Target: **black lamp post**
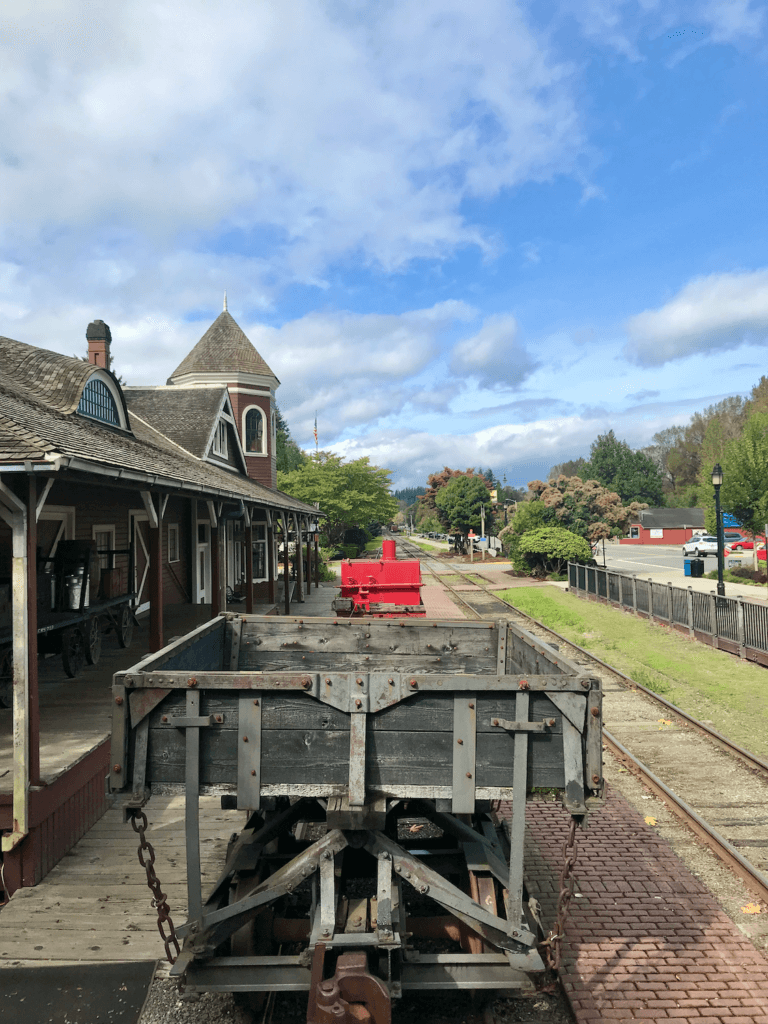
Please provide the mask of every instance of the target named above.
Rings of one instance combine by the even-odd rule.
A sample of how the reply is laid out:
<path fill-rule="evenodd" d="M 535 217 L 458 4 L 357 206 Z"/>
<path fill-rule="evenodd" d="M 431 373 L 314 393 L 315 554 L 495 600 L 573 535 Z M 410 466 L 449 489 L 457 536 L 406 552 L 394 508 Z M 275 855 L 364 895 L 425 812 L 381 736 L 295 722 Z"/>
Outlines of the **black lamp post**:
<path fill-rule="evenodd" d="M 711 478 L 715 491 L 716 519 L 717 554 L 718 574 L 717 592 L 718 596 L 725 596 L 725 589 L 723 580 L 724 558 L 724 552 L 722 522 L 720 503 L 720 489 L 723 479 L 723 472 L 719 463 L 713 467 Z"/>

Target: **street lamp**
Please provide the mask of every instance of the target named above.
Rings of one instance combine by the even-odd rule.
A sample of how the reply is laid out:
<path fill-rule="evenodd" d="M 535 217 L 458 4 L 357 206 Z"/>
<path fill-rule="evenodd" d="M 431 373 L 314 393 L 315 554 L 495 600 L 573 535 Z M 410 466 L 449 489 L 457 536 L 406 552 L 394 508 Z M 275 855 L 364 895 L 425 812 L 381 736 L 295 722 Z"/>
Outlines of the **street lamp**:
<path fill-rule="evenodd" d="M 723 579 L 724 560 L 723 541 L 723 535 L 720 504 L 720 489 L 723 479 L 723 472 L 719 463 L 713 467 L 711 479 L 715 492 L 716 519 L 717 555 L 718 573 L 717 594 L 722 597 L 725 596 L 725 589 Z"/>

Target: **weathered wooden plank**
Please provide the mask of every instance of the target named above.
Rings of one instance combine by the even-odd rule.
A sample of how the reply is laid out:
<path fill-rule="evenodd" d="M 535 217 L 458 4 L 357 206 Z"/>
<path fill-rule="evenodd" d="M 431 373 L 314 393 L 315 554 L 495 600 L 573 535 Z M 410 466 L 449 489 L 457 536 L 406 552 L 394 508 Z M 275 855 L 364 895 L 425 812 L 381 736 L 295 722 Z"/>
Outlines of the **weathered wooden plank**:
<path fill-rule="evenodd" d="M 456 672 L 489 674 L 495 670 L 496 657 L 465 656 L 456 652 L 431 655 L 419 655 L 383 653 L 349 653 L 318 650 L 314 651 L 308 650 L 300 653 L 283 651 L 263 651 L 259 648 L 255 652 L 249 647 L 241 647 L 241 672 L 264 671 L 289 671 L 306 672 L 325 671 L 352 672 L 387 671 L 420 673 L 433 672 Z"/>

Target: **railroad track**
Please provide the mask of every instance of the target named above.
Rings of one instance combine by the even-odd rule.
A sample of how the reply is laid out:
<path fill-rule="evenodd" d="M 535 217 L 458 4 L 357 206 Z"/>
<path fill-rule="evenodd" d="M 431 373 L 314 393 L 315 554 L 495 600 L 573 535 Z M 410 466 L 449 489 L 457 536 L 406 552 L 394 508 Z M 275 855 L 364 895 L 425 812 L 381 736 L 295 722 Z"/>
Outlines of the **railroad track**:
<path fill-rule="evenodd" d="M 768 901 L 768 762 L 728 739 L 708 723 L 700 721 L 518 609 L 488 588 L 494 582 L 483 576 L 484 565 L 448 564 L 428 555 L 411 542 L 398 541 L 403 553 L 420 559 L 423 568 L 473 617 L 483 618 L 503 615 L 602 679 L 604 699 L 604 743 L 607 749 L 668 805 L 669 809 L 767 904 Z M 457 590 L 455 576 L 477 588 L 472 591 Z"/>

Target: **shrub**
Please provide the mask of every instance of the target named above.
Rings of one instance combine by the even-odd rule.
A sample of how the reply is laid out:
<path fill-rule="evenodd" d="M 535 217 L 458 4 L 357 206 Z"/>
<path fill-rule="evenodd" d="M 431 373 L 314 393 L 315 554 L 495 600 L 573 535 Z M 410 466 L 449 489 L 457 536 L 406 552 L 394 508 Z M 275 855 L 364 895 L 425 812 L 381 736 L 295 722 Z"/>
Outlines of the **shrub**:
<path fill-rule="evenodd" d="M 348 559 L 353 559 L 357 557 L 359 550 L 357 544 L 351 543 L 353 544 L 343 544 L 342 547 L 344 553 L 344 557 Z"/>
<path fill-rule="evenodd" d="M 542 527 L 528 531 L 518 539 L 514 556 L 514 565 L 516 569 L 533 574 L 565 573 L 568 561 L 587 563 L 593 558 L 589 543 L 583 538 L 560 527 Z"/>

